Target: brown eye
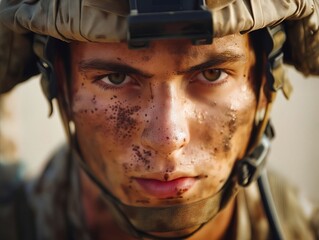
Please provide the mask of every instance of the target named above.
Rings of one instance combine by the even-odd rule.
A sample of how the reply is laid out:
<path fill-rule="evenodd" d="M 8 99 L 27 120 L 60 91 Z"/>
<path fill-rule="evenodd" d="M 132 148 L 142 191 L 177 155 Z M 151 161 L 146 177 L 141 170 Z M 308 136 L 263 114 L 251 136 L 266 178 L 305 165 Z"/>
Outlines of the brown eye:
<path fill-rule="evenodd" d="M 219 80 L 222 74 L 222 71 L 218 69 L 206 69 L 208 70 L 204 70 L 202 73 L 203 76 L 207 81 L 212 82 Z"/>
<path fill-rule="evenodd" d="M 109 74 L 107 77 L 110 82 L 115 85 L 119 85 L 123 83 L 126 79 L 127 75 L 123 73 L 111 73 L 113 74 Z"/>

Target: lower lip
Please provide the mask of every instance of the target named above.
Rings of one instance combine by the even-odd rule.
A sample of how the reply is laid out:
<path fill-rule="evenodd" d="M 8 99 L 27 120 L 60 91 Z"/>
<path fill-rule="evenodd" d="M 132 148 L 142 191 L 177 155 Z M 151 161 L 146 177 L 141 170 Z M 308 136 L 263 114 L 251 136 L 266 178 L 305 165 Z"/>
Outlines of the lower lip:
<path fill-rule="evenodd" d="M 154 197 L 159 198 L 168 198 L 180 196 L 191 188 L 194 184 L 196 180 L 195 178 L 191 177 L 183 177 L 170 181 L 161 181 L 153 179 L 135 178 L 136 181 L 146 193 Z"/>

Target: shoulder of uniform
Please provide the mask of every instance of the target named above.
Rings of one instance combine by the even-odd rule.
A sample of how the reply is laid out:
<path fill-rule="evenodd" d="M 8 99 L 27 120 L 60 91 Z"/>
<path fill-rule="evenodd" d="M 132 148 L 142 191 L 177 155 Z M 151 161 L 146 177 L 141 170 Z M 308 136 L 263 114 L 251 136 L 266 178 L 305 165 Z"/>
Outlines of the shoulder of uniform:
<path fill-rule="evenodd" d="M 282 176 L 274 172 L 269 172 L 268 177 L 274 203 L 276 207 L 279 218 L 285 233 L 289 238 L 287 239 L 319 239 L 319 234 L 315 238 L 314 235 L 318 234 L 319 228 L 319 214 L 318 205 L 305 196 L 303 192 Z M 317 227 L 315 224 L 314 217 L 317 210 L 318 216 Z"/>
<path fill-rule="evenodd" d="M 19 239 L 19 234 L 20 230 L 19 223 L 20 210 L 21 208 L 19 203 L 18 205 L 18 201 L 22 201 L 21 195 L 22 191 L 22 186 L 23 184 L 21 170 L 21 165 L 17 164 L 5 164 L 0 162 L 0 233 L 1 239 L 7 239 L 14 240 Z M 26 209 L 25 207 L 22 208 Z"/>
<path fill-rule="evenodd" d="M 23 182 L 22 177 L 22 168 L 21 164 L 17 163 L 11 164 L 5 164 L 0 162 L 0 203 L 3 204 L 6 202 L 11 200 L 16 191 L 22 183 Z"/>

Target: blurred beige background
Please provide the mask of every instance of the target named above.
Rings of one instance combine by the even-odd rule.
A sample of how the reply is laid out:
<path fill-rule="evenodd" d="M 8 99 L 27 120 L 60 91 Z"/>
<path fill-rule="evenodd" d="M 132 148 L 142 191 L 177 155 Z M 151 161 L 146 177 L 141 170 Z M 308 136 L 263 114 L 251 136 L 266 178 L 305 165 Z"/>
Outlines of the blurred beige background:
<path fill-rule="evenodd" d="M 319 168 L 319 113 L 318 109 L 319 101 L 319 78 L 305 78 L 292 69 L 288 69 L 289 76 L 294 87 L 294 91 L 291 100 L 287 102 L 280 91 L 278 98 L 273 110 L 273 121 L 277 135 L 274 141 L 269 161 L 270 166 L 281 173 L 288 178 L 298 186 L 303 189 L 306 194 L 313 198 L 319 199 L 319 193 L 317 184 L 319 183 L 319 176 L 318 172 Z M 28 173 L 32 175 L 41 169 L 49 155 L 64 141 L 64 133 L 56 109 L 52 118 L 48 118 L 49 107 L 41 91 L 38 77 L 34 78 L 21 86 L 18 86 L 12 93 L 5 97 L 6 106 L 11 115 L 4 119 L 1 119 L 0 126 L 4 134 L 10 136 L 17 145 L 17 156 L 24 161 Z"/>

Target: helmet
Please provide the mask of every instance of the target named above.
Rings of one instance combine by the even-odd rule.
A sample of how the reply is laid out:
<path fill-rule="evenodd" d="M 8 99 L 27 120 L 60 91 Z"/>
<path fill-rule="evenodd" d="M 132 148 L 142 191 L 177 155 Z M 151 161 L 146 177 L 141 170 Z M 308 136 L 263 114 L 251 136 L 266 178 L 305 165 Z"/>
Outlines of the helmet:
<path fill-rule="evenodd" d="M 134 32 L 134 24 L 129 24 L 127 20 L 141 19 L 144 23 L 140 28 L 147 36 L 145 18 L 135 18 L 142 15 L 152 15 L 152 11 L 157 11 L 158 5 L 150 9 L 138 9 L 145 5 L 147 1 L 130 1 L 125 0 L 101 2 L 92 0 L 82 1 L 76 1 L 66 0 L 62 1 L 36 0 L 22 0 L 13 2 L 2 0 L 1 5 L 0 20 L 2 50 L 0 59 L 2 66 L 1 71 L 0 92 L 2 93 L 9 90 L 18 83 L 25 80 L 38 73 L 35 62 L 37 58 L 34 53 L 34 34 L 49 36 L 68 42 L 73 40 L 98 42 L 143 41 L 143 37 L 138 36 L 138 30 Z M 211 13 L 211 24 L 205 18 L 205 27 L 209 37 L 219 37 L 234 33 L 244 33 L 267 27 L 275 26 L 284 21 L 288 38 L 287 50 L 285 54 L 286 62 L 292 64 L 299 70 L 305 74 L 318 74 L 318 50 L 316 44 L 318 37 L 318 0 L 301 0 L 277 2 L 270 0 L 258 1 L 212 0 L 206 1 L 201 0 L 198 7 Z M 184 11 L 195 1 L 184 1 Z M 166 4 L 170 7 L 180 3 L 172 0 L 172 4 Z M 44 52 L 40 50 L 36 53 L 42 58 Z M 163 35 L 162 38 L 173 37 Z M 149 40 L 157 37 L 152 35 Z M 183 36 L 190 37 L 191 33 Z M 142 13 L 149 10 L 148 14 Z M 199 13 L 202 15 L 204 11 Z"/>
<path fill-rule="evenodd" d="M 154 39 L 187 38 L 195 44 L 210 44 L 214 38 L 234 33 L 245 33 L 264 28 L 262 34 L 266 37 L 262 44 L 268 58 L 267 79 L 270 90 L 269 103 L 264 113 L 256 114 L 256 133 L 252 137 L 247 156 L 236 164 L 225 186 L 215 195 L 195 203 L 161 208 L 147 208 L 127 206 L 109 192 L 86 164 L 73 141 L 70 120 L 65 112 L 67 108 L 66 103 L 61 103 L 64 122 L 73 150 L 73 155 L 80 162 L 82 167 L 104 194 L 106 200 L 119 224 L 135 236 L 151 236 L 149 232 L 164 231 L 168 232 L 195 226 L 197 230 L 217 214 L 237 191 L 238 185 L 247 186 L 258 177 L 269 148 L 267 137 L 272 135 L 270 128 L 266 128 L 269 120 L 269 112 L 277 90 L 282 89 L 287 98 L 292 90 L 282 68 L 283 61 L 292 65 L 305 74 L 319 74 L 319 0 L 274 1 L 270 0 L 244 1 L 229 0 L 185 1 L 164 1 L 159 5 L 157 1 L 141 0 L 111 0 L 107 1 L 85 0 L 22 0 L 16 1 L 2 0 L 0 7 L 0 44 L 3 49 L 0 53 L 1 68 L 0 73 L 0 93 L 8 91 L 17 84 L 40 72 L 42 73 L 42 83 L 44 91 L 49 101 L 58 96 L 52 58 L 51 45 L 55 38 L 64 41 L 119 42 L 126 41 L 131 48 L 147 47 L 148 43 Z M 184 221 L 184 215 L 196 215 L 194 222 Z M 176 220 L 173 224 L 166 224 L 173 215 Z"/>

